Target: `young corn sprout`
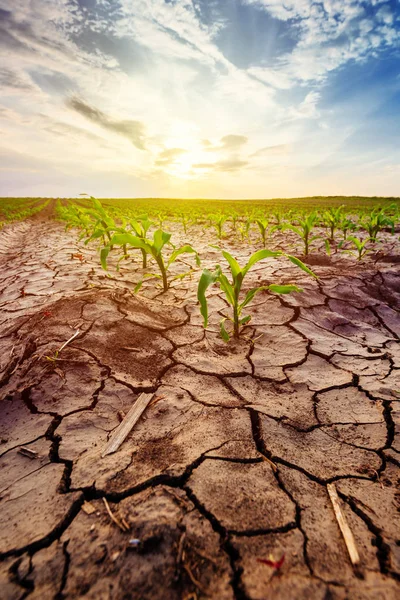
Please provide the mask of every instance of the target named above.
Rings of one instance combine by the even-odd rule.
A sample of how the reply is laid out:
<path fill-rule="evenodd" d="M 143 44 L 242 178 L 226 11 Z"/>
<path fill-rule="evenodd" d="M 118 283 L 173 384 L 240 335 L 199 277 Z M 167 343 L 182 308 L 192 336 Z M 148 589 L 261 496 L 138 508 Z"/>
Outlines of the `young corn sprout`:
<path fill-rule="evenodd" d="M 354 231 L 357 229 L 357 225 L 349 217 L 345 216 L 343 216 L 339 224 L 339 228 L 343 233 L 343 239 L 346 240 L 348 231 Z"/>
<path fill-rule="evenodd" d="M 200 278 L 197 295 L 200 305 L 200 311 L 204 321 L 204 327 L 208 326 L 208 306 L 205 292 L 210 285 L 217 284 L 224 293 L 227 301 L 232 308 L 232 316 L 224 317 L 220 322 L 220 335 L 224 341 L 229 341 L 230 335 L 224 325 L 227 319 L 233 323 L 233 337 L 239 337 L 241 327 L 249 323 L 251 315 L 242 316 L 243 310 L 253 299 L 256 294 L 264 290 L 268 290 L 277 294 L 284 294 L 303 291 L 295 285 L 282 285 L 274 284 L 256 287 L 248 290 L 243 299 L 241 295 L 242 284 L 246 275 L 254 264 L 266 258 L 275 258 L 279 256 L 285 256 L 293 263 L 307 273 L 315 277 L 317 276 L 297 258 L 279 251 L 272 251 L 265 249 L 256 252 L 251 256 L 245 266 L 241 267 L 236 260 L 229 252 L 222 250 L 222 254 L 228 263 L 232 278 L 231 282 L 223 272 L 220 265 L 216 266 L 215 271 L 204 270 Z"/>
<path fill-rule="evenodd" d="M 330 231 L 330 235 L 329 240 L 332 241 L 334 240 L 334 235 L 335 231 L 340 225 L 343 219 L 343 215 L 342 211 L 344 207 L 342 206 L 336 208 L 331 208 L 323 213 L 322 217 L 325 225 Z"/>
<path fill-rule="evenodd" d="M 354 247 L 355 251 L 349 249 L 345 249 L 344 251 L 354 256 L 357 256 L 357 261 L 361 261 L 364 256 L 371 251 L 366 246 L 371 239 L 367 238 L 363 241 L 355 237 L 348 237 L 346 242 L 350 242 Z M 339 245 L 339 248 L 341 248 L 344 242 L 343 240 Z"/>
<path fill-rule="evenodd" d="M 248 241 L 249 237 L 249 232 L 252 222 L 250 219 L 246 219 L 245 221 L 238 226 L 238 230 L 241 242 L 244 242 L 246 238 Z"/>
<path fill-rule="evenodd" d="M 149 229 L 153 224 L 148 218 L 146 214 L 137 219 L 130 222 L 132 230 L 138 238 L 145 240 L 146 236 Z M 142 248 L 140 248 L 142 255 L 142 267 L 145 268 L 147 267 L 147 255 L 146 251 Z M 125 247 L 124 251 L 127 249 Z"/>
<path fill-rule="evenodd" d="M 304 256 L 308 257 L 310 243 L 316 239 L 317 239 L 321 236 L 316 235 L 312 236 L 312 231 L 318 219 L 317 213 L 313 212 L 306 217 L 299 219 L 297 226 L 291 224 L 287 224 L 283 225 L 283 231 L 288 229 L 296 233 L 300 237 L 303 242 L 304 246 Z"/>
<path fill-rule="evenodd" d="M 160 270 L 160 274 L 150 274 L 146 277 L 156 277 L 162 279 L 163 287 L 164 292 L 168 290 L 170 283 L 167 276 L 169 267 L 174 263 L 181 254 L 194 252 L 197 266 L 201 265 L 198 253 L 188 244 L 184 245 L 179 248 L 175 248 L 170 242 L 171 234 L 158 229 L 153 236 L 153 240 L 132 235 L 131 233 L 115 234 L 110 241 L 110 245 L 103 248 L 100 255 L 102 267 L 107 271 L 107 258 L 112 246 L 117 245 L 128 245 L 134 248 L 142 249 L 148 255 L 154 258 Z M 173 246 L 173 250 L 168 259 L 164 258 L 162 251 L 166 244 Z M 143 279 L 135 286 L 135 292 L 138 292 L 143 283 Z M 180 275 L 172 278 L 172 280 L 183 277 Z"/>
<path fill-rule="evenodd" d="M 256 219 L 256 223 L 260 231 L 261 236 L 263 244 L 264 249 L 266 245 L 266 240 L 269 222 L 268 223 L 268 219 L 262 218 L 258 218 L 260 219 Z"/>
<path fill-rule="evenodd" d="M 112 232 L 119 230 L 114 220 L 109 215 L 103 207 L 99 200 L 90 195 L 89 197 L 93 203 L 93 207 L 89 209 L 84 209 L 81 211 L 85 216 L 90 217 L 94 220 L 92 227 L 92 232 L 85 242 L 85 244 L 94 239 L 102 238 L 105 245 L 106 241 L 106 237 L 110 242 Z M 81 194 L 82 196 L 86 196 L 88 194 Z"/>
<path fill-rule="evenodd" d="M 378 234 L 383 228 L 387 227 L 391 227 L 393 234 L 394 228 L 394 220 L 385 214 L 384 208 L 379 210 L 373 210 L 368 218 L 364 218 L 361 222 L 361 226 L 367 231 L 372 242 L 375 243 Z"/>
<path fill-rule="evenodd" d="M 215 227 L 216 231 L 217 231 L 218 239 L 222 239 L 223 235 L 223 227 L 224 223 L 228 220 L 228 216 L 221 214 L 217 214 L 219 215 L 215 215 L 211 216 L 211 226 Z"/>

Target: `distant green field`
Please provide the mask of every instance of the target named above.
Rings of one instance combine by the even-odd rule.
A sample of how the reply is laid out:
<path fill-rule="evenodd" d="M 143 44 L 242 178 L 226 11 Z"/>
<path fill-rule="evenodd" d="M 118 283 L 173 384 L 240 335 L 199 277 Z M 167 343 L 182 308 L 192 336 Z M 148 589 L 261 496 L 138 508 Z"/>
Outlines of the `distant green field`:
<path fill-rule="evenodd" d="M 373 209 L 386 208 L 391 207 L 393 213 L 398 213 L 400 209 L 400 198 L 392 197 L 332 196 L 317 196 L 312 197 L 235 200 L 211 199 L 138 198 L 100 198 L 101 204 L 116 216 L 123 214 L 131 218 L 136 215 L 146 214 L 153 218 L 172 219 L 183 217 L 200 219 L 215 214 L 224 215 L 228 217 L 235 215 L 239 216 L 272 215 L 280 214 L 282 218 L 295 214 L 306 214 L 312 211 L 324 211 L 328 209 L 343 206 L 345 212 L 359 215 L 367 214 Z M 23 220 L 40 211 L 47 206 L 52 199 L 28 197 L 24 198 L 0 198 L 0 226 L 13 221 Z M 57 206 L 76 206 L 86 208 L 91 207 L 91 200 L 86 197 L 54 199 Z"/>

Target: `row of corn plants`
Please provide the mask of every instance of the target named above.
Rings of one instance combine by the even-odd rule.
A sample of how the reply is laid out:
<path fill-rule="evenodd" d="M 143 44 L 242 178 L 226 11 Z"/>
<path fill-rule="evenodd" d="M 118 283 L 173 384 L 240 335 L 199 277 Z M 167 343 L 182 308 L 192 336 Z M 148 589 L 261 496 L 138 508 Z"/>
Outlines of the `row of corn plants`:
<path fill-rule="evenodd" d="M 149 235 L 150 228 L 155 225 L 145 215 L 134 220 L 130 219 L 119 220 L 111 217 L 97 199 L 91 198 L 92 206 L 87 208 L 75 205 L 64 207 L 59 203 L 57 207 L 58 216 L 67 221 L 67 227 L 79 227 L 82 231 L 80 237 L 86 244 L 93 240 L 100 240 L 102 246 L 100 250 L 100 259 L 103 269 L 108 270 L 107 260 L 111 252 L 117 251 L 121 254 L 117 261 L 117 267 L 121 261 L 129 259 L 130 252 L 139 250 L 142 254 L 144 269 L 147 265 L 147 258 L 152 258 L 160 272 L 146 274 L 135 287 L 134 292 L 139 292 L 145 277 L 158 278 L 162 281 L 163 292 L 167 291 L 174 280 L 185 276 L 193 271 L 173 276 L 169 273 L 171 267 L 182 254 L 192 254 L 198 267 L 202 264 L 198 253 L 189 243 L 178 247 L 171 243 L 171 234 L 159 228 Z M 220 323 L 220 333 L 223 340 L 228 341 L 231 335 L 237 339 L 243 327 L 249 323 L 251 317 L 243 314 L 244 309 L 250 304 L 255 295 L 263 291 L 268 291 L 279 295 L 303 291 L 299 287 L 293 284 L 282 285 L 278 283 L 252 288 L 243 293 L 244 278 L 254 265 L 263 259 L 283 257 L 312 277 L 317 277 L 304 263 L 295 256 L 279 251 L 273 251 L 265 248 L 254 253 L 242 268 L 231 253 L 217 248 L 229 266 L 231 281 L 218 264 L 213 272 L 204 268 L 198 284 L 198 298 L 200 305 L 200 311 L 203 317 L 204 327 L 208 326 L 208 307 L 206 291 L 210 285 L 218 285 L 231 309 L 231 314 L 223 317 Z M 228 320 L 233 324 L 231 330 L 225 326 Z"/>

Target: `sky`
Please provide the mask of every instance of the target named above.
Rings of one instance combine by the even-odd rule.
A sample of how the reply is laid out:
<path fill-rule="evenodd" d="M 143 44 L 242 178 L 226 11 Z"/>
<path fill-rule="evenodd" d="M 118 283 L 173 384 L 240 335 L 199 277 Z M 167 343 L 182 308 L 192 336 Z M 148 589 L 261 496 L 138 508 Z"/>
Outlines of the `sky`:
<path fill-rule="evenodd" d="M 400 196 L 400 0 L 51 0 L 0 0 L 0 196 L 75 196 L 83 192 L 99 197 L 261 198 L 318 195 Z"/>

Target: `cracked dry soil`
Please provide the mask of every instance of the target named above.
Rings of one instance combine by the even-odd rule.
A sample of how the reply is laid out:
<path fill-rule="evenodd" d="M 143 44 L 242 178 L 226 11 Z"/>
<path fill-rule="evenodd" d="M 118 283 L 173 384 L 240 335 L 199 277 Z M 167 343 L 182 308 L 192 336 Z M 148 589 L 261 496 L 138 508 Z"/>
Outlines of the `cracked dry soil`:
<path fill-rule="evenodd" d="M 305 292 L 280 299 L 264 293 L 252 306 L 252 326 L 240 342 L 223 343 L 213 331 L 226 306 L 221 295 L 212 290 L 209 331 L 204 332 L 196 303 L 196 278 L 184 280 L 163 295 L 150 283 L 140 296 L 130 294 L 135 282 L 135 264 L 124 264 L 120 273 L 107 277 L 99 265 L 96 249 L 77 242 L 76 232 L 65 233 L 63 224 L 40 217 L 4 228 L 0 235 L 0 394 L 1 400 L 0 489 L 0 595 L 3 600 L 80 598 L 95 599 L 315 599 L 388 600 L 400 597 L 400 318 L 400 286 L 397 265 L 334 259 L 315 269 L 320 278 L 316 283 L 282 261 L 264 261 L 252 273 L 250 283 L 268 282 L 272 275 L 303 284 Z M 148 408 L 118 452 L 101 458 L 107 439 L 142 391 L 155 391 L 159 400 Z M 361 557 L 361 573 L 354 573 L 326 491 L 328 483 L 334 481 Z M 214 266 L 217 256 L 200 230 L 194 234 L 206 266 Z M 47 360 L 79 328 L 81 333 L 61 354 L 57 364 Z M 278 573 L 257 558 L 286 558 Z M 241 261 L 254 248 L 227 246 Z M 109 518 L 104 499 L 119 522 L 125 522 L 130 530 L 123 531 Z"/>

